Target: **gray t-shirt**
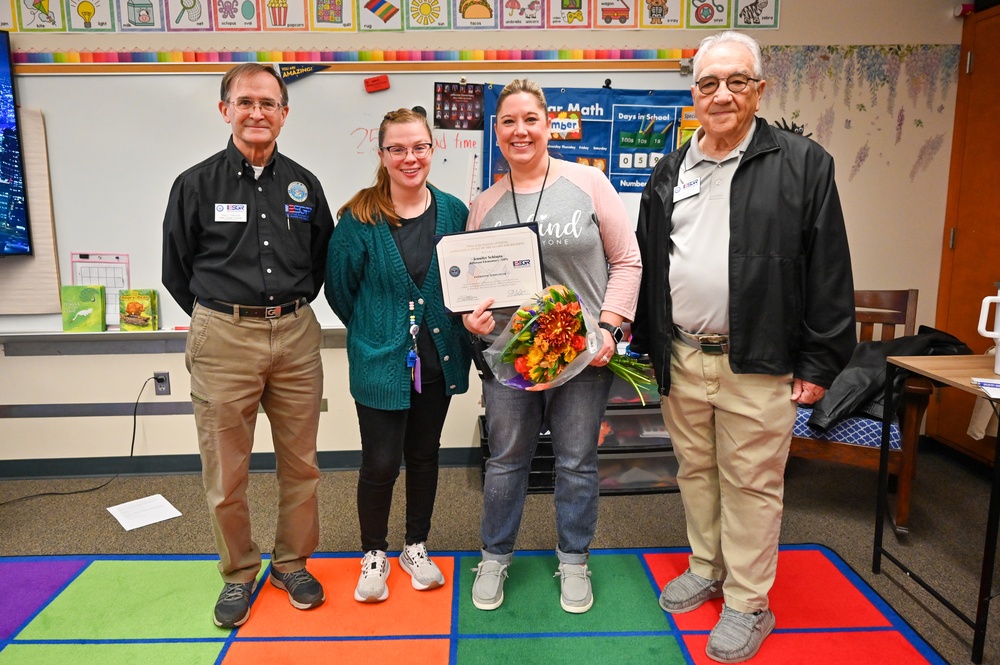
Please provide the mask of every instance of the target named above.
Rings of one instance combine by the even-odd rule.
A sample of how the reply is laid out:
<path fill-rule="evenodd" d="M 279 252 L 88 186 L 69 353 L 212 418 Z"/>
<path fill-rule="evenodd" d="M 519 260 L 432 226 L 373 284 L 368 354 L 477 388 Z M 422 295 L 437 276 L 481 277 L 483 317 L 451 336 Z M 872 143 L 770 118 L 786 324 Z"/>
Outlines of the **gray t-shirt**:
<path fill-rule="evenodd" d="M 605 175 L 594 167 L 552 159 L 548 183 L 543 191 L 516 192 L 517 215 L 508 178 L 497 182 L 472 202 L 467 230 L 534 222 L 538 223 L 543 269 L 543 283 L 547 286 L 562 284 L 572 288 L 589 312 L 598 320 L 602 310 L 612 311 L 630 321 L 634 315 L 641 272 L 641 262 L 632 224 L 620 198 Z M 504 322 L 515 310 L 496 310 L 497 321 Z"/>

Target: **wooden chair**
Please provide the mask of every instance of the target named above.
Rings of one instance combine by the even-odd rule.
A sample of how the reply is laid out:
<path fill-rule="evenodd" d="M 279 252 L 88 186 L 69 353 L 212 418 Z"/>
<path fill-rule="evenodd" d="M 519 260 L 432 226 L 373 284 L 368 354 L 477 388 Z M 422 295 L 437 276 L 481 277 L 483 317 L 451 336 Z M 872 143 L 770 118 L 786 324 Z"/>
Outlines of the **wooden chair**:
<path fill-rule="evenodd" d="M 863 417 L 851 418 L 823 433 L 805 426 L 811 410 L 800 407 L 790 452 L 793 457 L 827 460 L 873 470 L 878 470 L 881 441 L 881 421 Z M 901 421 L 898 426 L 899 448 L 890 450 L 889 473 L 895 479 L 896 499 L 894 524 L 897 533 L 905 534 L 908 530 L 910 496 L 915 472 L 919 430 L 933 387 L 930 381 L 922 377 L 911 377 L 905 381 L 901 402 Z M 856 318 L 859 325 L 859 341 L 884 341 L 915 333 L 918 289 L 881 291 L 855 290 Z"/>

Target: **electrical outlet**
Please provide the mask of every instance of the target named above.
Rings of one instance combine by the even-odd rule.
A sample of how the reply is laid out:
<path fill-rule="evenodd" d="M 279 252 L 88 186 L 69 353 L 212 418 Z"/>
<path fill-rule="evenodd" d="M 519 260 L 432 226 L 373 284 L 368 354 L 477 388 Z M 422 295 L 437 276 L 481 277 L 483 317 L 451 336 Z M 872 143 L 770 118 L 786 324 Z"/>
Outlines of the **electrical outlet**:
<path fill-rule="evenodd" d="M 153 372 L 155 390 L 155 394 L 162 396 L 170 395 L 171 391 L 170 389 L 169 372 Z"/>

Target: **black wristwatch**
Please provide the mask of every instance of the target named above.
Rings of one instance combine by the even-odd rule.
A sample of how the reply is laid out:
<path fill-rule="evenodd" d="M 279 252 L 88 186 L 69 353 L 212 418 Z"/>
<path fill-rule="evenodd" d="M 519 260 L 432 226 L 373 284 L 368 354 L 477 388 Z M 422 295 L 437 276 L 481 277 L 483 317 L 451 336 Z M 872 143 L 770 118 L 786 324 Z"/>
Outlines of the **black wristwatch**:
<path fill-rule="evenodd" d="M 601 321 L 599 322 L 598 327 L 610 332 L 616 345 L 619 344 L 622 340 L 624 336 L 624 332 L 620 326 L 614 326 L 609 323 Z"/>

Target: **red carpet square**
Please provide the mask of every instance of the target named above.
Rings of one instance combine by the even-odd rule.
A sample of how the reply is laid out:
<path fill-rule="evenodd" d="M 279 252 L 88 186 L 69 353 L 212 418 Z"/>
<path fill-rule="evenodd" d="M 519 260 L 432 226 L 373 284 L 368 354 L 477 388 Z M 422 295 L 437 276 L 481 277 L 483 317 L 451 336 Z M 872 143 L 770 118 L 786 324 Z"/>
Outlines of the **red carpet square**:
<path fill-rule="evenodd" d="M 338 641 L 254 642 L 238 642 L 233 644 L 222 661 L 223 665 L 299 665 L 311 663 L 330 663 L 351 664 L 374 663 L 404 663 L 408 665 L 443 665 L 449 662 L 450 643 L 448 639 L 421 639 L 415 640 Z"/>
<path fill-rule="evenodd" d="M 898 632 L 875 631 L 870 632 L 806 633 L 783 633 L 780 619 L 775 631 L 768 637 L 755 657 L 745 662 L 772 665 L 846 665 L 878 664 L 907 665 L 925 664 L 930 662 Z M 684 641 L 695 665 L 719 665 L 705 654 L 709 634 L 686 635 Z"/>
<path fill-rule="evenodd" d="M 803 550 L 785 548 L 780 552 L 776 581 L 770 596 L 770 607 L 775 614 L 779 628 L 797 629 L 864 628 L 891 626 L 890 622 L 852 582 L 848 580 L 827 556 L 815 549 Z M 688 568 L 688 552 L 646 555 L 646 560 L 659 588 Z M 682 614 L 672 615 L 679 629 L 710 631 L 718 621 L 722 604 L 722 599 L 708 602 L 696 610 Z"/>
<path fill-rule="evenodd" d="M 397 557 L 389 557 L 390 571 L 388 581 L 389 599 L 381 603 L 358 603 L 353 596 L 361 570 L 361 556 L 330 558 L 319 555 L 310 559 L 308 569 L 324 586 L 326 600 L 320 607 L 305 611 L 297 610 L 290 605 L 287 594 L 264 580 L 251 608 L 251 619 L 239 630 L 238 637 L 287 637 L 448 635 L 450 631 L 453 594 L 451 583 L 454 577 L 454 559 L 448 556 L 434 557 L 446 580 L 446 585 L 438 589 L 419 591 L 412 588 L 410 577 L 400 566 Z"/>

